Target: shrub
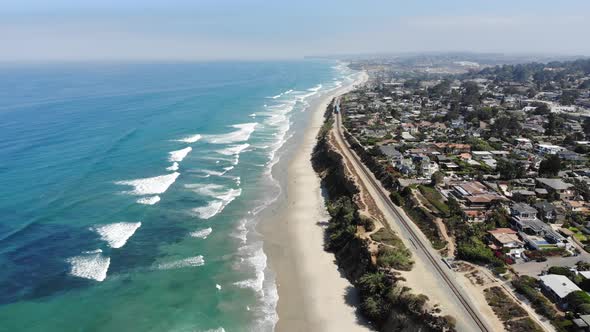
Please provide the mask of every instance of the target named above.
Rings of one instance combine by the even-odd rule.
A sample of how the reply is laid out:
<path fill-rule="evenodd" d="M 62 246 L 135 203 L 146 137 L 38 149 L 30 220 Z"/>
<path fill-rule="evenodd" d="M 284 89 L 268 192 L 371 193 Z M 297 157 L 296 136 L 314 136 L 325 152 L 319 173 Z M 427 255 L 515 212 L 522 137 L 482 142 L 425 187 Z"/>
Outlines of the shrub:
<path fill-rule="evenodd" d="M 496 265 L 500 265 L 497 263 L 502 261 L 494 256 L 493 252 L 484 244 L 478 240 L 472 240 L 470 241 L 461 242 L 457 247 L 457 256 L 462 259 L 468 261 L 480 264 L 488 264 L 493 263 Z"/>
<path fill-rule="evenodd" d="M 360 218 L 360 223 L 364 228 L 366 231 L 370 232 L 374 230 L 375 228 L 375 224 L 372 218 L 361 215 Z"/>
<path fill-rule="evenodd" d="M 390 198 L 394 204 L 395 204 L 398 206 L 402 206 L 404 203 L 404 199 L 397 191 L 395 192 L 390 193 Z"/>
<path fill-rule="evenodd" d="M 430 241 L 434 249 L 440 250 L 446 246 L 446 241 L 442 239 L 439 233 L 438 228 L 434 223 L 435 217 L 430 213 L 424 209 L 418 206 L 414 207 L 409 207 L 405 206 L 405 210 L 407 214 L 411 217 L 412 221 L 417 225 Z"/>
<path fill-rule="evenodd" d="M 414 262 L 411 259 L 411 255 L 410 251 L 406 248 L 393 248 L 382 246 L 379 250 L 377 256 L 377 263 L 379 266 L 393 268 L 399 270 L 410 271 Z"/>
<path fill-rule="evenodd" d="M 570 309 L 575 312 L 583 314 L 590 314 L 590 295 L 583 291 L 575 291 L 568 294 L 565 298 L 568 304 Z"/>
<path fill-rule="evenodd" d="M 575 276 L 575 273 L 571 272 L 569 268 L 560 266 L 553 266 L 548 269 L 548 274 L 553 274 L 562 275 L 567 277 L 571 280 L 574 280 Z"/>
<path fill-rule="evenodd" d="M 379 242 L 390 245 L 391 246 L 398 246 L 403 245 L 400 238 L 395 234 L 386 228 L 383 228 L 378 231 L 372 234 L 371 233 L 371 237 L 374 241 Z"/>
<path fill-rule="evenodd" d="M 434 188 L 422 185 L 418 187 L 423 196 L 427 199 L 430 204 L 444 216 L 448 216 L 450 212 L 448 205 L 444 202 L 441 194 Z"/>
<path fill-rule="evenodd" d="M 551 320 L 555 319 L 557 312 L 549 300 L 540 292 L 536 288 L 538 285 L 538 281 L 532 277 L 526 276 L 521 277 L 513 280 L 512 284 L 517 292 L 523 295 L 530 301 L 533 308 L 537 313 Z"/>

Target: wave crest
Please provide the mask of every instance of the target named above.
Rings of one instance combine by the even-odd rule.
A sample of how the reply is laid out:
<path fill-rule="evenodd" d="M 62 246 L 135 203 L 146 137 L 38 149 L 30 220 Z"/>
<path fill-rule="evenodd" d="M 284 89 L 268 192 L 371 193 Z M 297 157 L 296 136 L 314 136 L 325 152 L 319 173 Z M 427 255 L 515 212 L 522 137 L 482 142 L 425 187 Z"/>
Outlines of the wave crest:
<path fill-rule="evenodd" d="M 215 135 L 209 135 L 207 139 L 209 143 L 220 144 L 225 144 L 239 142 L 247 141 L 252 133 L 253 133 L 258 123 L 245 123 L 241 124 L 237 124 L 230 127 L 238 129 L 238 130 L 225 134 Z"/>
<path fill-rule="evenodd" d="M 201 266 L 205 264 L 204 256 L 200 255 L 199 256 L 191 257 L 183 259 L 165 263 L 161 263 L 156 266 L 157 269 L 162 270 L 176 269 L 180 268 L 193 267 Z"/>
<path fill-rule="evenodd" d="M 183 149 L 169 152 L 169 161 L 172 162 L 180 162 L 192 151 L 192 147 L 188 147 Z"/>
<path fill-rule="evenodd" d="M 110 257 L 106 257 L 97 252 L 98 253 L 86 254 L 69 258 L 66 261 L 71 264 L 70 275 L 82 278 L 95 280 L 101 282 L 106 278 L 108 269 L 110 265 Z"/>
<path fill-rule="evenodd" d="M 100 235 L 102 240 L 108 243 L 110 247 L 115 248 L 120 248 L 124 246 L 129 238 L 130 238 L 141 225 L 141 222 L 118 222 L 120 223 L 115 223 L 94 227 L 93 230 Z"/>
<path fill-rule="evenodd" d="M 148 178 L 137 179 L 131 180 L 114 182 L 119 185 L 125 185 L 134 187 L 134 189 L 128 193 L 135 195 L 154 195 L 161 194 L 167 191 L 170 186 L 174 183 L 180 174 L 181 173 L 175 172 L 174 173 Z"/>

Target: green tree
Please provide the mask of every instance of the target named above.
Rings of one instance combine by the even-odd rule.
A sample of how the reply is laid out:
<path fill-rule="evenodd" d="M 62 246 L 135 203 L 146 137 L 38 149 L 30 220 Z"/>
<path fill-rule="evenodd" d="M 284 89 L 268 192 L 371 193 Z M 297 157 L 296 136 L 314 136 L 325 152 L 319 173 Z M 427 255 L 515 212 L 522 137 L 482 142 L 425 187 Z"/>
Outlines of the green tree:
<path fill-rule="evenodd" d="M 460 205 L 458 201 L 453 197 L 449 197 L 447 201 L 447 204 L 449 208 L 449 212 L 450 216 L 459 215 L 463 214 L 462 213 L 462 210 Z"/>
<path fill-rule="evenodd" d="M 556 155 L 550 155 L 540 163 L 539 172 L 540 175 L 545 176 L 557 176 L 558 173 L 561 169 L 561 159 Z"/>
<path fill-rule="evenodd" d="M 576 276 L 574 272 L 570 271 L 571 270 L 567 267 L 561 266 L 553 266 L 548 269 L 548 274 L 553 274 L 562 275 L 567 277 L 571 280 L 574 281 L 575 276 Z"/>
<path fill-rule="evenodd" d="M 565 120 L 564 122 L 564 118 L 554 113 L 550 113 L 547 118 L 548 120 L 544 127 L 545 129 L 545 134 L 550 136 L 557 135 L 563 130 Z"/>
<path fill-rule="evenodd" d="M 491 127 L 492 132 L 496 132 L 502 136 L 515 136 L 520 134 L 522 127 L 519 122 L 518 118 L 511 116 L 499 116 Z"/>
<path fill-rule="evenodd" d="M 488 222 L 494 225 L 494 227 L 505 228 L 510 226 L 510 222 L 509 221 L 510 219 L 508 214 L 506 210 L 500 207 L 496 207 L 491 213 L 488 218 Z"/>
<path fill-rule="evenodd" d="M 513 161 L 504 159 L 500 159 L 497 164 L 496 169 L 499 173 L 502 179 L 509 180 L 518 178 L 522 178 L 526 174 L 526 170 L 524 166 L 520 163 L 516 161 Z"/>
<path fill-rule="evenodd" d="M 533 110 L 533 114 L 538 115 L 547 115 L 551 113 L 551 111 L 549 107 L 546 103 L 542 103 L 540 102 L 532 105 L 532 106 L 536 107 L 534 111 Z"/>
<path fill-rule="evenodd" d="M 576 90 L 563 90 L 562 94 L 560 97 L 560 103 L 563 105 L 571 105 L 575 103 L 575 101 L 579 96 L 579 92 Z"/>
<path fill-rule="evenodd" d="M 584 314 L 590 314 L 590 295 L 583 291 L 574 291 L 567 295 L 565 299 L 567 302 L 570 310 L 577 313 Z"/>
<path fill-rule="evenodd" d="M 590 136 L 590 118 L 586 117 L 588 118 L 585 118 L 582 127 L 583 125 L 583 129 L 584 133 L 587 137 Z"/>
<path fill-rule="evenodd" d="M 479 105 L 480 99 L 479 87 L 478 87 L 477 83 L 471 81 L 467 81 L 462 84 L 463 90 L 462 101 L 464 104 L 471 105 Z"/>
<path fill-rule="evenodd" d="M 438 171 L 434 173 L 433 174 L 431 177 L 431 184 L 434 186 L 442 184 L 444 180 L 444 173 L 439 171 Z"/>

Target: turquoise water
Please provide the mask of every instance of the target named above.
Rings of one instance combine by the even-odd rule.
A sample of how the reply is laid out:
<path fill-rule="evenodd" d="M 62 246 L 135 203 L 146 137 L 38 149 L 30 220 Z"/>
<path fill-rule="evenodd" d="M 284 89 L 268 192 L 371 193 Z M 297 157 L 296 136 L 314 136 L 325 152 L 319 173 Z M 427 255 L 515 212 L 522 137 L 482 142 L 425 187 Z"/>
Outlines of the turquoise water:
<path fill-rule="evenodd" d="M 269 172 L 280 156 L 281 148 L 294 133 L 297 122 L 306 117 L 309 100 L 352 79 L 352 73 L 342 65 L 327 61 L 154 64 L 85 64 L 0 66 L 0 303 L 0 331 L 141 331 L 272 330 L 275 323 L 276 288 L 262 249 L 262 240 L 254 230 L 254 217 L 277 197 L 281 189 Z"/>

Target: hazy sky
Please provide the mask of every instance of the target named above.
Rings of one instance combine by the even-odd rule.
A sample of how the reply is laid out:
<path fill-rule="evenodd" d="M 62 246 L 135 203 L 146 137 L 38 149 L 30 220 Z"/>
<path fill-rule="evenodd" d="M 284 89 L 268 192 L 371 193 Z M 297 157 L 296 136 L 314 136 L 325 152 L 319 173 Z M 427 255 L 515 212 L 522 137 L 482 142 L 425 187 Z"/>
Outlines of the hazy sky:
<path fill-rule="evenodd" d="M 459 51 L 590 55 L 590 0 L 312 0 L 167 0 L 19 0 L 4 2 L 0 8 L 0 60 L 13 61 L 142 59 L 149 60 L 299 58 L 305 55 L 313 55 L 388 52 Z"/>

